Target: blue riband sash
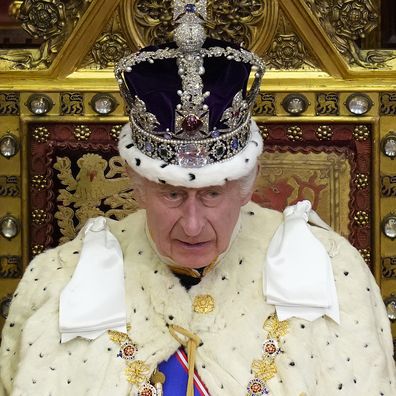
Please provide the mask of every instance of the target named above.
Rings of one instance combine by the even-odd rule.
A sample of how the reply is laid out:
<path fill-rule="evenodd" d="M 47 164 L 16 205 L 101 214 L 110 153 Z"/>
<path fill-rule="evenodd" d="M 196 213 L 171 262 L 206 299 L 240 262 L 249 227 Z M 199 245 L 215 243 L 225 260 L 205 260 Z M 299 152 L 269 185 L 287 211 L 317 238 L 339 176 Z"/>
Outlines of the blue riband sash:
<path fill-rule="evenodd" d="M 186 394 L 188 379 L 188 368 L 187 357 L 183 349 L 178 349 L 168 360 L 161 363 L 158 368 L 161 372 L 165 374 L 166 379 L 163 385 L 163 390 L 164 396 L 185 396 Z M 205 386 L 195 371 L 194 376 L 194 396 L 210 396 Z"/>

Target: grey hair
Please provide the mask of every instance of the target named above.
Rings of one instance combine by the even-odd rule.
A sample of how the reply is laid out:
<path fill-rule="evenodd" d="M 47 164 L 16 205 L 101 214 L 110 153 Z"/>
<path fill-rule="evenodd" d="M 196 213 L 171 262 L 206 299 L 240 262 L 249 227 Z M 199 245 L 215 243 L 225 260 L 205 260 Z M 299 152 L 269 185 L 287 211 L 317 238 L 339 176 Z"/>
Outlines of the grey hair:
<path fill-rule="evenodd" d="M 246 175 L 237 180 L 239 181 L 241 197 L 244 199 L 245 198 L 253 192 L 254 187 L 256 180 L 258 172 L 257 166 L 256 166 Z"/>

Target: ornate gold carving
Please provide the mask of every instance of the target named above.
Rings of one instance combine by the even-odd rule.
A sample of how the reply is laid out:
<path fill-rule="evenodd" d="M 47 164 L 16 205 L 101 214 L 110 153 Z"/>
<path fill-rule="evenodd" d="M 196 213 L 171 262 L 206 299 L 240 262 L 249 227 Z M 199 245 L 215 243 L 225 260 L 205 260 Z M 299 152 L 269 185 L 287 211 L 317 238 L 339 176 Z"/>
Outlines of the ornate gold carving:
<path fill-rule="evenodd" d="M 36 38 L 42 37 L 45 40 L 58 35 L 62 32 L 66 22 L 65 5 L 59 0 L 25 0 L 22 4 L 19 10 L 18 17 L 21 22 L 23 27 L 27 33 Z"/>
<path fill-rule="evenodd" d="M 337 93 L 318 93 L 316 97 L 316 115 L 339 115 L 339 97 Z"/>
<path fill-rule="evenodd" d="M 360 249 L 358 250 L 360 254 L 366 263 L 369 265 L 371 264 L 371 253 L 369 249 Z"/>
<path fill-rule="evenodd" d="M 126 41 L 120 34 L 116 33 L 104 33 L 98 40 L 95 44 L 92 50 L 92 55 L 94 60 L 97 65 L 100 65 L 100 68 L 113 67 L 122 57 L 126 56 L 129 51 L 128 45 Z"/>
<path fill-rule="evenodd" d="M 253 110 L 253 114 L 256 115 L 276 115 L 275 100 L 275 96 L 271 94 L 260 92 L 254 105 Z"/>
<path fill-rule="evenodd" d="M 370 132 L 369 128 L 365 125 L 359 125 L 354 128 L 353 135 L 354 139 L 358 141 L 363 141 L 367 140 L 370 135 Z"/>
<path fill-rule="evenodd" d="M 0 197 L 20 197 L 21 194 L 20 189 L 20 178 L 17 176 L 0 176 Z"/>
<path fill-rule="evenodd" d="M 79 125 L 75 127 L 73 133 L 76 139 L 80 141 L 83 140 L 88 140 L 92 132 L 91 131 L 89 127 L 85 125 Z"/>
<path fill-rule="evenodd" d="M 60 94 L 61 111 L 61 115 L 83 115 L 84 111 L 83 94 L 75 92 L 65 92 Z"/>
<path fill-rule="evenodd" d="M 116 9 L 112 17 L 103 29 L 102 32 L 91 49 L 82 62 L 79 68 L 84 69 L 102 69 L 112 67 L 123 57 L 132 51 L 130 48 L 120 25 L 119 11 Z"/>
<path fill-rule="evenodd" d="M 215 307 L 215 302 L 213 297 L 209 295 L 196 295 L 194 299 L 193 304 L 193 308 L 194 312 L 204 314 L 209 313 L 213 311 Z"/>
<path fill-rule="evenodd" d="M 57 176 L 66 189 L 60 189 L 58 199 L 63 204 L 58 206 L 58 210 L 55 215 L 62 235 L 60 242 L 71 240 L 90 217 L 103 216 L 114 216 L 118 219 L 137 209 L 137 203 L 132 197 L 130 181 L 125 172 L 124 165 L 120 157 L 114 157 L 108 162 L 97 154 L 84 154 L 77 162 L 79 173 L 74 177 L 72 173 L 71 160 L 67 157 L 58 157 L 53 167 L 59 172 Z M 107 210 L 98 209 L 102 205 L 106 205 L 111 208 Z M 75 227 L 75 216 L 78 220 Z M 122 177 L 113 178 L 117 175 Z"/>
<path fill-rule="evenodd" d="M 50 134 L 47 128 L 45 127 L 38 127 L 36 128 L 35 128 L 32 135 L 34 139 L 38 143 L 43 143 L 47 142 L 50 135 Z"/>
<path fill-rule="evenodd" d="M 381 193 L 383 197 L 396 197 L 396 175 L 385 175 L 381 177 Z"/>
<path fill-rule="evenodd" d="M 287 128 L 287 136 L 289 140 L 294 141 L 302 141 L 303 139 L 303 135 L 302 128 L 298 126 L 292 126 Z"/>
<path fill-rule="evenodd" d="M 354 216 L 354 221 L 360 226 L 366 226 L 369 222 L 369 214 L 365 211 L 357 211 L 355 215 Z"/>
<path fill-rule="evenodd" d="M 43 245 L 39 244 L 32 246 L 32 255 L 35 256 L 41 254 L 43 252 L 44 252 L 45 247 Z"/>
<path fill-rule="evenodd" d="M 380 108 L 380 114 L 383 115 L 396 115 L 396 93 L 392 93 L 386 92 L 385 93 L 381 93 L 380 97 L 380 101 L 381 105 Z"/>
<path fill-rule="evenodd" d="M 31 180 L 31 184 L 33 188 L 39 191 L 41 191 L 46 188 L 48 182 L 45 176 L 41 175 L 34 175 Z"/>
<path fill-rule="evenodd" d="M 19 14 L 20 8 L 23 2 L 23 0 L 13 0 L 9 6 L 8 11 L 8 15 L 12 17 L 17 18 L 19 17 Z"/>
<path fill-rule="evenodd" d="M 8 93 L 0 92 L 0 116 L 3 115 L 19 115 L 20 111 L 19 100 L 19 94 L 17 93 Z"/>
<path fill-rule="evenodd" d="M 47 68 L 51 63 L 67 39 L 82 15 L 90 4 L 92 0 L 72 0 L 65 2 L 58 0 L 25 0 L 22 2 L 15 2 L 14 12 L 18 19 L 22 22 L 22 26 L 27 33 L 35 38 L 43 38 L 43 43 L 39 50 L 31 50 L 27 49 L 21 50 L 0 50 L 0 59 L 10 62 L 13 67 L 19 69 Z"/>
<path fill-rule="evenodd" d="M 390 257 L 383 257 L 382 260 L 382 275 L 386 278 L 396 278 L 396 256 L 392 256 Z"/>
<path fill-rule="evenodd" d="M 114 125 L 111 129 L 110 133 L 109 133 L 111 137 L 113 140 L 118 141 L 119 137 L 119 135 L 123 126 L 124 125 Z"/>
<path fill-rule="evenodd" d="M 317 62 L 296 33 L 294 28 L 285 15 L 281 12 L 275 37 L 269 48 L 264 55 L 264 58 L 269 69 L 319 69 Z"/>
<path fill-rule="evenodd" d="M 209 3 L 209 20 L 207 24 L 212 37 L 223 40 L 240 44 L 247 48 L 252 48 L 255 39 L 254 34 L 254 30 L 263 23 L 268 11 L 273 11 L 273 6 L 269 3 L 274 3 L 274 1 L 262 0 L 230 1 L 223 2 L 214 0 Z"/>
<path fill-rule="evenodd" d="M 32 222 L 37 225 L 39 225 L 44 224 L 47 218 L 47 215 L 45 211 L 41 209 L 36 209 L 32 211 L 32 216 L 31 214 L 32 220 Z"/>
<path fill-rule="evenodd" d="M 317 136 L 319 140 L 329 140 L 332 138 L 333 132 L 332 127 L 328 125 L 322 125 L 318 127 L 316 131 L 316 136 Z"/>
<path fill-rule="evenodd" d="M 0 256 L 0 278 L 18 278 L 22 276 L 21 262 L 21 258 L 18 256 Z"/>
<path fill-rule="evenodd" d="M 362 51 L 355 41 L 366 36 L 370 32 L 377 27 L 379 18 L 375 3 L 371 0 L 304 0 L 320 23 L 337 49 L 347 60 L 349 64 L 354 64 L 366 68 L 374 68 L 383 67 L 386 61 L 395 56 L 390 53 L 385 51 L 374 50 L 370 51 Z"/>
<path fill-rule="evenodd" d="M 354 181 L 358 189 L 363 189 L 368 187 L 369 183 L 368 175 L 366 174 L 357 174 L 355 179 Z"/>
<path fill-rule="evenodd" d="M 242 44 L 258 53 L 262 53 L 270 45 L 278 24 L 279 6 L 277 1 L 269 0 L 248 0 L 241 2 L 234 1 L 221 2 L 208 0 L 208 31 L 211 37 Z M 172 0 L 122 0 L 119 13 L 122 29 L 130 45 L 137 48 L 152 44 L 157 44 L 172 41 L 171 33 L 174 27 L 172 19 Z"/>

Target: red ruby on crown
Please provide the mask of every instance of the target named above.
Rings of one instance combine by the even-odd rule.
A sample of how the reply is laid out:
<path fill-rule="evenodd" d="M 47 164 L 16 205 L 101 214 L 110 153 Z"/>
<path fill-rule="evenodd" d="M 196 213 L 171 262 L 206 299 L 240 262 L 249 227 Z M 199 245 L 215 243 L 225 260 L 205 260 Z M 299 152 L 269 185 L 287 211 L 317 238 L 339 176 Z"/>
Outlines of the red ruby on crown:
<path fill-rule="evenodd" d="M 188 133 L 194 132 L 200 128 L 201 126 L 202 128 L 203 123 L 197 116 L 193 114 L 189 114 L 183 120 L 181 125 L 184 131 Z"/>

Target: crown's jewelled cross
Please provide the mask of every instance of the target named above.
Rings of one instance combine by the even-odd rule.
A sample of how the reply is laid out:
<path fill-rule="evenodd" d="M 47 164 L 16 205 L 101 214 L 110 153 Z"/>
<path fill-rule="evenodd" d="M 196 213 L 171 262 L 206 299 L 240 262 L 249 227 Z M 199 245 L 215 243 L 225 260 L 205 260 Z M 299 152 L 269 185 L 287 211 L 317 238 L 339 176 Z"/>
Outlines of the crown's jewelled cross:
<path fill-rule="evenodd" d="M 193 13 L 195 14 L 203 20 L 206 21 L 207 15 L 207 0 L 174 0 L 173 5 L 173 18 L 176 22 L 180 16 L 182 16 L 186 14 Z"/>

